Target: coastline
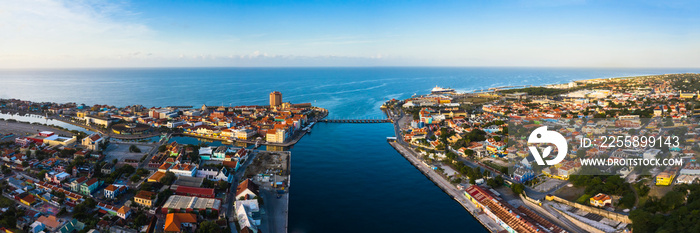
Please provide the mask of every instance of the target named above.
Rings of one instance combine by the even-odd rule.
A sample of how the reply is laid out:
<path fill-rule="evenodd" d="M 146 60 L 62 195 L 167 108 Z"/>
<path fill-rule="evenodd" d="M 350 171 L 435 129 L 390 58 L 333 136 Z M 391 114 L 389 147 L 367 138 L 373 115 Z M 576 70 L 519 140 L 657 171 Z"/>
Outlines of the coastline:
<path fill-rule="evenodd" d="M 254 144 L 258 143 L 259 145 L 274 146 L 280 146 L 284 147 L 291 146 L 295 144 L 308 132 L 303 131 L 302 132 L 295 134 L 292 139 L 284 143 L 275 143 L 263 141 L 262 140 L 258 142 L 254 141 L 233 139 L 233 143 L 241 143 Z M 205 139 L 228 142 L 230 140 L 225 138 L 219 137 L 214 137 L 184 132 L 180 133 L 173 133 L 174 136 L 184 136 Z"/>
<path fill-rule="evenodd" d="M 172 133 L 173 135 L 180 136 L 185 136 L 220 141 L 232 141 L 235 143 L 257 144 L 261 145 L 287 147 L 296 144 L 308 132 L 304 130 L 298 130 L 301 132 L 296 132 L 291 138 L 291 139 L 283 143 L 276 143 L 264 141 L 257 141 L 233 139 L 203 135 L 185 132 L 177 133 Z M 135 140 L 149 138 L 162 135 L 160 133 L 154 133 L 135 135 L 129 135 L 113 134 L 108 131 L 104 132 L 100 130 L 87 125 L 78 124 L 74 122 L 58 117 L 52 116 L 44 116 L 45 118 L 69 124 L 92 132 L 96 132 L 110 137 L 111 138 L 126 140 Z M 0 113 L 7 114 L 25 116 L 27 115 L 32 116 L 41 116 L 40 113 L 34 112 L 21 111 L 6 109 L 0 109 Z M 315 107 L 322 114 L 319 116 L 314 118 L 311 122 L 317 123 L 329 115 L 329 111 L 325 108 Z M 51 127 L 60 130 L 65 130 L 54 125 L 46 125 L 47 127 Z M 31 122 L 23 122 L 19 121 L 17 122 L 32 124 Z"/>
<path fill-rule="evenodd" d="M 291 139 L 286 142 L 282 143 L 276 143 L 264 141 L 254 141 L 248 140 L 230 139 L 219 137 L 214 137 L 184 132 L 180 133 L 175 133 L 172 135 L 181 136 L 186 136 L 199 138 L 212 140 L 223 141 L 227 141 L 231 140 L 235 143 L 239 143 L 256 144 L 270 146 L 275 146 L 286 147 L 294 145 L 306 135 L 307 131 L 303 130 L 299 130 L 300 132 L 295 133 L 291 138 Z M 311 122 L 317 123 L 328 116 L 329 112 L 328 110 L 324 108 L 316 107 L 323 115 L 314 118 Z"/>
<path fill-rule="evenodd" d="M 396 142 L 389 142 L 390 145 L 418 170 L 437 186 L 445 193 L 450 196 L 474 217 L 487 230 L 492 233 L 500 232 L 505 229 L 499 229 L 500 227 L 497 223 L 487 216 L 464 196 L 461 190 L 455 188 L 450 182 L 446 180 L 424 164 L 418 161 L 418 158 L 414 155 L 412 150 L 401 145 Z"/>

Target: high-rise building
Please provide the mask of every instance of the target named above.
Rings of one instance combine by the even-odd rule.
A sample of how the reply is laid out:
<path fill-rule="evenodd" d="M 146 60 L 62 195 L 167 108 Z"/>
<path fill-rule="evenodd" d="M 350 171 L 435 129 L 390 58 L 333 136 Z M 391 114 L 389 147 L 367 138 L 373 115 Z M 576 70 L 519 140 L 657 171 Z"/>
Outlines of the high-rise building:
<path fill-rule="evenodd" d="M 278 106 L 282 104 L 282 95 L 280 92 L 276 91 L 270 93 L 270 106 Z"/>

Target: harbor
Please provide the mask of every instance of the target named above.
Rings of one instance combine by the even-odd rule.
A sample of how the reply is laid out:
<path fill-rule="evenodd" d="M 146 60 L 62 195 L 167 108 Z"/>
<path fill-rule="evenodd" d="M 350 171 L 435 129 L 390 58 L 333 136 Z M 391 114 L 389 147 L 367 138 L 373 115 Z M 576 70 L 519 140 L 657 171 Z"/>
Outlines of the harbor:
<path fill-rule="evenodd" d="M 474 204 L 466 198 L 463 190 L 458 189 L 443 177 L 438 174 L 424 163 L 419 161 L 418 157 L 413 150 L 396 142 L 389 142 L 389 144 L 417 169 L 437 186 L 450 196 L 472 215 L 476 220 L 480 222 L 485 229 L 492 233 L 496 233 L 505 230 L 501 227 Z"/>

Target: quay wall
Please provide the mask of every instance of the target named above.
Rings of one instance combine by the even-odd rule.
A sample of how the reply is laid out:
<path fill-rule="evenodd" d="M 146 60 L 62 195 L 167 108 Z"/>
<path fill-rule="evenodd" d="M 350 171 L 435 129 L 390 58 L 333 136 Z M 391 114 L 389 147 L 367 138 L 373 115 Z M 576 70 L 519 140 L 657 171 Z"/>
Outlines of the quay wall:
<path fill-rule="evenodd" d="M 484 214 L 477 214 L 482 211 L 468 200 L 464 195 L 464 191 L 452 187 L 450 183 L 436 173 L 431 173 L 429 167 L 423 163 L 419 162 L 415 156 L 406 153 L 398 147 L 405 149 L 408 149 L 395 142 L 389 142 L 391 146 L 413 165 L 423 174 L 437 186 L 441 188 L 445 193 L 449 195 L 463 207 L 491 233 L 501 232 L 500 226 L 487 216 Z"/>
<path fill-rule="evenodd" d="M 551 198 L 554 201 L 574 207 L 585 211 L 591 213 L 595 214 L 617 221 L 630 224 L 633 222 L 629 218 L 629 216 L 601 209 L 572 202 L 556 196 L 552 195 L 547 198 Z"/>

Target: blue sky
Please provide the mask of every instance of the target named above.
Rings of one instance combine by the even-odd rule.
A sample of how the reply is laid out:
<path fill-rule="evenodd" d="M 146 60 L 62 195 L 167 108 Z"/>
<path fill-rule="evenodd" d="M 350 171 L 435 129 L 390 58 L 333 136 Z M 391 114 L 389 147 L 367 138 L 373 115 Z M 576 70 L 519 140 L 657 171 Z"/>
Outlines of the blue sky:
<path fill-rule="evenodd" d="M 165 67 L 220 66 L 513 66 L 568 67 L 700 67 L 700 4 L 692 1 L 595 1 L 573 0 L 497 1 L 128 1 L 0 0 L 4 2 L 0 14 L 0 68 L 62 67 Z"/>

